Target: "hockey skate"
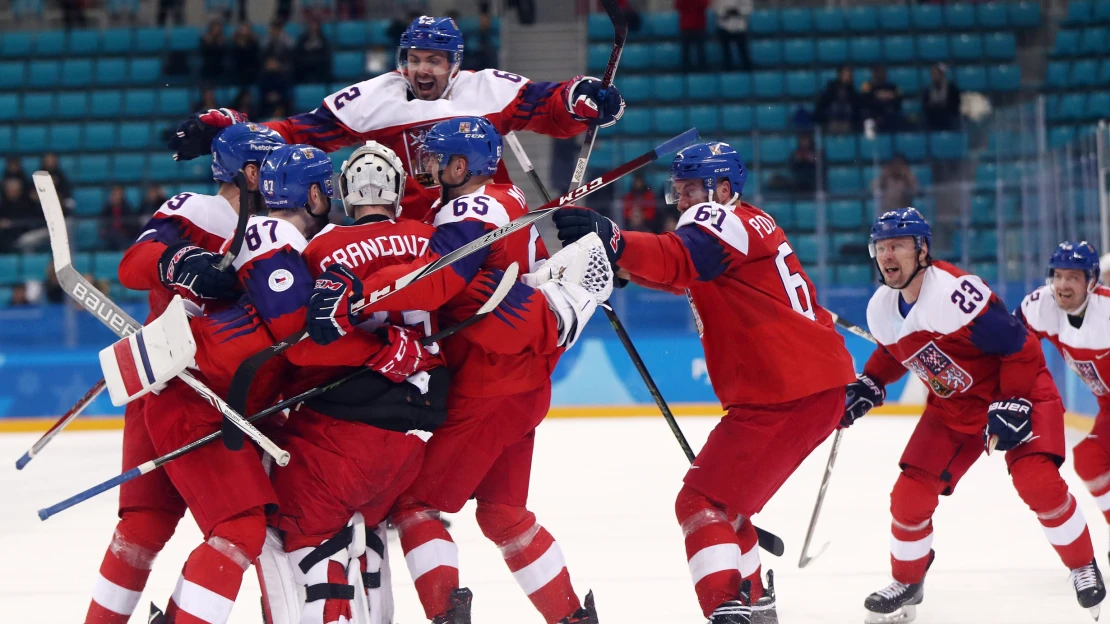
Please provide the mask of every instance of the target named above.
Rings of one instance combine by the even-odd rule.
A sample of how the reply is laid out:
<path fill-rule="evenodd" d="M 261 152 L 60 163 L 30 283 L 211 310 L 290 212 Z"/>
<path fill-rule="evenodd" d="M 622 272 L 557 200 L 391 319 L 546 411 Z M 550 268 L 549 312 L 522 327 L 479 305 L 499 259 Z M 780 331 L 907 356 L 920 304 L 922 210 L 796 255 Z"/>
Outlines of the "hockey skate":
<path fill-rule="evenodd" d="M 163 624 L 165 621 L 164 613 L 152 602 L 150 605 L 150 612 L 148 618 L 148 624 Z"/>
<path fill-rule="evenodd" d="M 909 585 L 896 581 L 867 597 L 864 605 L 868 612 L 865 620 L 865 624 L 901 624 L 911 622 L 916 618 L 916 606 L 923 602 L 924 592 L 924 581 Z M 935 553 L 930 551 L 927 569 L 931 566 L 935 558 Z"/>
<path fill-rule="evenodd" d="M 767 581 L 764 588 L 764 592 L 762 597 L 752 603 L 751 607 L 752 613 L 751 624 L 778 624 L 775 596 L 773 581 L 773 571 L 769 569 L 767 572 Z"/>
<path fill-rule="evenodd" d="M 753 624 L 752 610 L 750 597 L 751 587 L 751 581 L 745 580 L 741 585 L 739 598 L 727 601 L 718 606 L 710 615 L 707 624 Z"/>
<path fill-rule="evenodd" d="M 438 616 L 432 620 L 432 624 L 471 624 L 471 605 L 473 597 L 472 591 L 465 587 L 453 590 L 449 598 L 451 605 L 448 611 Z"/>
<path fill-rule="evenodd" d="M 1101 602 L 1106 598 L 1106 588 L 1100 571 L 1094 559 L 1090 564 L 1071 571 L 1070 579 L 1076 592 L 1077 600 L 1081 606 L 1088 609 L 1095 620 L 1099 619 Z"/>
<path fill-rule="evenodd" d="M 596 610 L 592 591 L 589 591 L 584 600 L 583 607 L 579 609 L 573 614 L 559 621 L 558 624 L 598 624 L 599 622 Z"/>

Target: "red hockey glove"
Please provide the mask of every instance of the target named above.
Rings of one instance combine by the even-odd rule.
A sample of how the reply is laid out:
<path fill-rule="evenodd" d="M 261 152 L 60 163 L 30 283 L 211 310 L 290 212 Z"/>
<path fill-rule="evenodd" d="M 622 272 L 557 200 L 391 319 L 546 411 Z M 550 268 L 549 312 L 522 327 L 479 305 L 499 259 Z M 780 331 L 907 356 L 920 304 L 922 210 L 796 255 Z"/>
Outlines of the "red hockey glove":
<path fill-rule="evenodd" d="M 169 142 L 169 148 L 174 151 L 174 160 L 190 160 L 202 155 L 210 154 L 212 141 L 220 130 L 233 124 L 249 121 L 246 115 L 233 109 L 221 108 L 202 111 L 194 114 L 178 126 L 174 135 Z"/>
<path fill-rule="evenodd" d="M 363 299 L 363 288 L 361 280 L 342 264 L 333 264 L 324 272 L 318 276 L 306 312 L 306 330 L 313 341 L 321 345 L 327 345 L 349 332 L 359 323 L 358 315 L 351 311 L 351 304 Z"/>
<path fill-rule="evenodd" d="M 442 360 L 437 356 L 432 355 L 420 344 L 420 335 L 409 329 L 392 325 L 386 325 L 375 331 L 385 344 L 381 349 L 368 360 L 366 366 L 380 373 L 395 383 L 400 383 L 413 374 L 442 365 Z"/>
<path fill-rule="evenodd" d="M 625 107 L 625 102 L 619 90 L 612 83 L 609 87 L 603 88 L 599 79 L 587 76 L 577 76 L 569 82 L 565 92 L 565 96 L 567 109 L 576 120 L 603 127 L 611 126 L 622 117 Z"/>

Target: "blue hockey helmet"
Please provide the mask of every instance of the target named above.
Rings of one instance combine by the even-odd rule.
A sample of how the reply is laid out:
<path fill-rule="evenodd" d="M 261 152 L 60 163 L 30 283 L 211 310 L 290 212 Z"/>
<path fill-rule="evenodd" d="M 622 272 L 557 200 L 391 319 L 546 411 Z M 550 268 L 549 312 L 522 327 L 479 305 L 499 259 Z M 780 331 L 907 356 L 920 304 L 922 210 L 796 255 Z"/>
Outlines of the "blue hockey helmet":
<path fill-rule="evenodd" d="M 212 173 L 215 180 L 222 182 L 234 182 L 235 175 L 248 163 L 259 165 L 274 148 L 286 143 L 279 133 L 263 125 L 248 122 L 234 124 L 220 131 L 212 142 Z"/>
<path fill-rule="evenodd" d="M 397 69 L 403 73 L 407 65 L 407 50 L 436 50 L 445 52 L 451 64 L 450 73 L 451 79 L 456 75 L 461 65 L 464 49 L 464 39 L 461 31 L 453 19 L 448 17 L 420 16 L 414 20 L 401 35 L 396 56 Z"/>
<path fill-rule="evenodd" d="M 424 140 L 423 148 L 426 153 L 435 157 L 441 167 L 445 167 L 453 156 L 464 156 L 467 160 L 467 180 L 471 176 L 492 175 L 496 173 L 502 154 L 502 140 L 499 133 L 490 121 L 482 117 L 458 117 L 436 123 L 428 132 Z"/>
<path fill-rule="evenodd" d="M 325 195 L 331 199 L 334 195 L 333 186 L 334 168 L 328 155 L 320 149 L 306 145 L 295 144 L 278 146 L 269 153 L 262 165 L 261 172 L 261 192 L 267 208 L 273 210 L 295 210 L 307 207 L 309 199 L 309 189 L 314 184 L 318 184 Z"/>
<path fill-rule="evenodd" d="M 1084 271 L 1088 279 L 1097 282 L 1100 274 L 1100 257 L 1095 247 L 1086 241 L 1077 242 L 1065 241 L 1058 246 L 1050 258 L 1047 276 L 1050 281 L 1057 269 L 1071 269 Z"/>
<path fill-rule="evenodd" d="M 727 179 L 735 196 L 742 195 L 747 175 L 747 170 L 741 157 L 731 146 L 723 142 L 709 142 L 688 147 L 678 152 L 671 164 L 669 178 L 671 185 L 666 194 L 666 201 L 670 204 L 678 204 L 678 198 L 673 191 L 673 183 L 678 180 L 689 179 L 702 179 L 712 201 L 718 179 Z"/>
<path fill-rule="evenodd" d="M 925 246 L 931 246 L 931 229 L 928 223 L 918 210 L 911 207 L 887 211 L 875 221 L 871 228 L 869 246 L 870 254 L 873 259 L 876 255 L 874 244 L 878 241 L 892 238 L 905 237 L 913 237 L 916 248 L 920 250 Z"/>

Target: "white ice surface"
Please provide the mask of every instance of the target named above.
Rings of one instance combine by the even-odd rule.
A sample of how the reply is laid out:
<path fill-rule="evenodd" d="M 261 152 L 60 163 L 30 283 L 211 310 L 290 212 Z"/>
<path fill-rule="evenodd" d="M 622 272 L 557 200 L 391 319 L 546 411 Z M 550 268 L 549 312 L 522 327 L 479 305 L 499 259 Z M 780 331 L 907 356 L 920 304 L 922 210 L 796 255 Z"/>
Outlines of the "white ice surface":
<path fill-rule="evenodd" d="M 673 503 L 686 462 L 662 418 L 548 420 L 537 435 L 530 507 L 560 543 L 579 594 L 594 589 L 602 624 L 703 623 L 689 579 L 682 540 L 673 516 Z M 861 623 L 865 595 L 889 583 L 889 491 L 897 475 L 896 462 L 916 420 L 908 418 L 867 417 L 847 432 L 814 543 L 833 542 L 828 551 L 803 571 L 796 566 L 830 443 L 817 450 L 757 518 L 757 524 L 782 536 L 788 548 L 780 560 L 764 554 L 763 563 L 776 571 L 780 619 L 785 624 Z M 0 523 L 0 622 L 72 623 L 82 621 L 101 560 L 115 524 L 116 496 L 109 492 L 41 523 L 34 512 L 115 474 L 120 467 L 119 432 L 69 432 L 62 435 L 22 472 L 14 470 L 14 462 L 39 434 L 0 435 L 0 493 L 4 494 Z M 1008 480 L 1002 456 L 993 456 L 976 463 L 953 497 L 943 498 L 935 519 L 937 560 L 929 576 L 925 601 L 916 620 L 922 624 L 1028 624 L 1092 622 L 1087 612 L 1077 606 L 1065 570 Z M 474 521 L 472 505 L 453 517 L 452 535 L 459 545 L 462 583 L 475 591 L 475 624 L 542 623 L 513 580 L 495 548 L 483 538 Z M 151 599 L 164 607 L 186 556 L 201 537 L 188 516 L 156 563 L 135 623 Z M 425 622 L 397 542 L 391 542 L 398 624 Z M 1099 565 L 1106 568 L 1107 534 L 1105 522 L 1070 467 L 1070 458 L 1063 471 L 1091 526 Z M 230 622 L 260 623 L 258 584 L 250 570 Z M 716 419 L 686 417 L 679 422 L 696 449 L 702 443 Z M 1079 434 L 1069 433 L 1073 445 Z"/>

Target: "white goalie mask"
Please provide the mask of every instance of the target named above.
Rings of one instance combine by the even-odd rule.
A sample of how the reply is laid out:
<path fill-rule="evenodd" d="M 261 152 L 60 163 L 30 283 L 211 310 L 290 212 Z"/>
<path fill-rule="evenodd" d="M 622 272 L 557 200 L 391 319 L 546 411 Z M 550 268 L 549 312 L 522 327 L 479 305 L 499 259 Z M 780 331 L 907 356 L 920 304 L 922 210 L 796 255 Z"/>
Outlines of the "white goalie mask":
<path fill-rule="evenodd" d="M 375 205 L 393 205 L 395 219 L 402 213 L 401 200 L 403 196 L 406 177 L 402 162 L 393 150 L 375 141 L 368 141 L 364 145 L 355 150 L 348 159 L 343 162 L 339 176 L 339 186 L 344 210 L 347 215 L 353 217 L 356 206 Z"/>

